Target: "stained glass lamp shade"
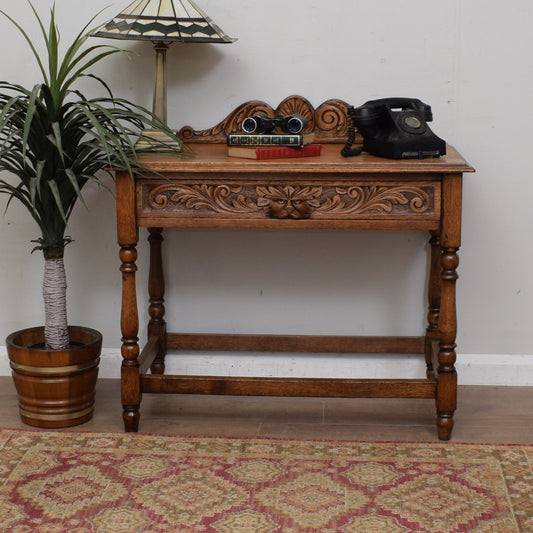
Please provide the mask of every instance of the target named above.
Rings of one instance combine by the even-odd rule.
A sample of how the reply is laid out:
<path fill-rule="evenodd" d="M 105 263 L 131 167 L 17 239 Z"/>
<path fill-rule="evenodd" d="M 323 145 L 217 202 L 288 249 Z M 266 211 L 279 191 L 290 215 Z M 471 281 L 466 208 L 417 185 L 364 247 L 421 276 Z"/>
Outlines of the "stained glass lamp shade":
<path fill-rule="evenodd" d="M 231 43 L 237 40 L 227 36 L 192 0 L 135 0 L 93 36 L 117 39 L 153 41 L 156 54 L 156 62 L 153 109 L 154 114 L 166 124 L 167 120 L 167 108 L 166 51 L 170 43 L 175 42 L 216 43 Z"/>

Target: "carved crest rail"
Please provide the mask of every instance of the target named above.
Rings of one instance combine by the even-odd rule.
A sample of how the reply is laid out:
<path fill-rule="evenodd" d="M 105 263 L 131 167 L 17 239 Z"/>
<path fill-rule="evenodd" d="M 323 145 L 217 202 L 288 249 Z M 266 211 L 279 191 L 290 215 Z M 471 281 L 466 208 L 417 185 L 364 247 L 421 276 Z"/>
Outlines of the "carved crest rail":
<path fill-rule="evenodd" d="M 326 143 L 337 143 L 345 141 L 348 133 L 348 123 L 347 114 L 348 104 L 342 100 L 334 99 L 327 100 L 315 109 L 311 103 L 303 97 L 298 95 L 294 95 L 285 99 L 275 108 L 262 101 L 252 100 L 241 105 L 214 127 L 202 130 L 196 130 L 189 126 L 182 127 L 178 134 L 185 142 L 204 143 L 225 143 L 226 135 L 235 131 L 240 131 L 242 122 L 247 117 L 261 113 L 265 113 L 270 116 L 281 115 L 288 115 L 297 113 L 305 117 L 308 122 L 305 132 L 311 131 L 315 132 L 317 142 Z"/>

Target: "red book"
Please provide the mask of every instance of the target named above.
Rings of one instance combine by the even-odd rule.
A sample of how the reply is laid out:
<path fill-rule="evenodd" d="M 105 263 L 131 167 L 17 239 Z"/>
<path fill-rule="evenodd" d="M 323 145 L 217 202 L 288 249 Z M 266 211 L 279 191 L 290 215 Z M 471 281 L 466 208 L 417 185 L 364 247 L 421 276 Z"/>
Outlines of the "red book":
<path fill-rule="evenodd" d="M 249 147 L 245 146 L 228 146 L 228 156 L 259 160 L 272 159 L 287 158 L 304 157 L 319 156 L 323 145 L 317 144 L 309 144 L 302 147 L 270 146 Z"/>

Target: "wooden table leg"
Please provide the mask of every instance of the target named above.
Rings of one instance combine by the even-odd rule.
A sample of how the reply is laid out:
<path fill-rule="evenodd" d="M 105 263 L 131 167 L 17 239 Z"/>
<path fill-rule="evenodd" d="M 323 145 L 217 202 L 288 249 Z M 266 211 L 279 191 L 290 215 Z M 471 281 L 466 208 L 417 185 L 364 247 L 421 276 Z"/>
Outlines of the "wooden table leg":
<path fill-rule="evenodd" d="M 162 232 L 162 228 L 149 228 L 150 258 L 149 280 L 148 284 L 150 300 L 149 312 L 150 318 L 148 326 L 148 337 L 159 336 L 159 344 L 158 353 L 151 367 L 152 374 L 164 374 L 165 366 L 166 344 L 166 324 L 164 318 L 165 309 L 164 304 L 164 294 L 165 290 L 164 275 L 161 252 L 163 239 Z"/>
<path fill-rule="evenodd" d="M 443 180 L 443 213 L 441 237 L 442 254 L 441 259 L 441 301 L 439 323 L 439 332 L 440 338 L 438 358 L 437 421 L 438 436 L 442 440 L 449 440 L 453 429 L 453 417 L 457 402 L 457 374 L 455 369 L 457 324 L 456 309 L 456 291 L 457 269 L 459 261 L 457 253 L 460 245 L 461 219 L 462 175 L 446 175 Z"/>
<path fill-rule="evenodd" d="M 140 372 L 138 358 L 139 354 L 138 335 L 138 326 L 139 328 L 136 296 L 135 273 L 137 269 L 135 262 L 137 257 L 137 252 L 135 246 L 123 246 L 120 251 L 122 279 L 122 311 L 121 315 L 122 345 L 121 351 L 123 359 L 121 370 L 121 389 L 123 409 L 123 418 L 126 431 L 133 432 L 138 430 L 140 415 L 139 411 L 141 398 L 140 385 Z"/>
<path fill-rule="evenodd" d="M 435 370 L 433 359 L 433 352 L 432 341 L 439 338 L 439 323 L 441 290 L 441 256 L 440 233 L 432 230 L 430 242 L 430 268 L 428 288 L 428 312 L 427 317 L 428 325 L 426 330 L 425 345 L 425 353 L 427 373 L 427 379 L 433 379 Z"/>
<path fill-rule="evenodd" d="M 118 222 L 117 229 L 118 242 L 121 248 L 120 253 L 122 280 L 122 296 L 121 319 L 122 343 L 121 352 L 123 357 L 121 371 L 121 391 L 123 410 L 123 418 L 126 432 L 138 431 L 140 414 L 139 410 L 141 399 L 139 358 L 138 331 L 139 326 L 135 276 L 136 270 L 138 232 L 135 219 L 135 193 L 133 180 L 126 172 L 118 172 L 116 177 L 117 217 Z"/>

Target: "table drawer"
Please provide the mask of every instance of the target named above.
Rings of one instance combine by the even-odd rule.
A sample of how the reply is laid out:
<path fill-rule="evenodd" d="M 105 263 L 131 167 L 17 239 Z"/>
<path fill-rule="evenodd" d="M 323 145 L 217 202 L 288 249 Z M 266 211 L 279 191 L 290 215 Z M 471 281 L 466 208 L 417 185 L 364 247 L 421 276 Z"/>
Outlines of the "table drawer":
<path fill-rule="evenodd" d="M 404 180 L 383 180 L 378 183 L 365 180 L 346 183 L 320 184 L 312 181 L 291 183 L 275 180 L 248 182 L 228 181 L 222 184 L 220 180 L 211 183 L 207 180 L 200 183 L 187 180 L 138 180 L 137 185 L 137 217 L 187 219 L 219 218 L 246 219 L 311 220 L 407 219 L 439 220 L 441 207 L 441 182 L 437 180 L 426 180 L 408 181 Z"/>

